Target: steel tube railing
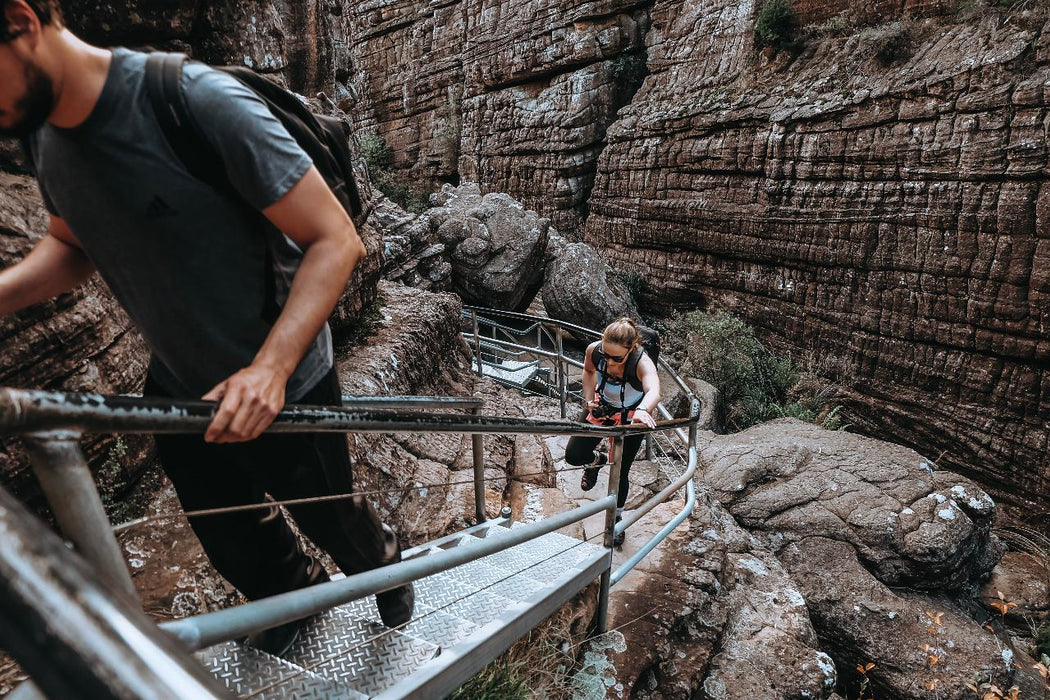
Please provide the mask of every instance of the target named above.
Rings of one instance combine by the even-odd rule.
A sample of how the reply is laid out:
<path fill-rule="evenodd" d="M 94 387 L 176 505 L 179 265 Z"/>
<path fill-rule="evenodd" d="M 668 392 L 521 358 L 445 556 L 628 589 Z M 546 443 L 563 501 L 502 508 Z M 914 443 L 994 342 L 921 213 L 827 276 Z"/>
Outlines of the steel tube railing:
<path fill-rule="evenodd" d="M 58 430 L 80 430 L 84 432 L 159 433 L 202 433 L 211 421 L 216 404 L 202 401 L 178 401 L 78 393 L 31 391 L 0 387 L 0 431 L 10 434 Z M 565 420 L 498 417 L 494 416 L 359 410 L 334 407 L 308 407 L 290 406 L 282 410 L 267 432 L 276 433 L 307 432 L 386 432 L 530 433 L 535 434 L 604 436 L 628 435 L 646 432 L 647 428 L 635 426 L 600 427 Z M 659 423 L 657 430 L 671 430 L 689 422 L 688 418 Z"/>
<path fill-rule="evenodd" d="M 468 306 L 463 308 L 465 312 L 476 313 L 481 312 L 487 316 L 501 318 L 510 318 L 518 320 L 537 321 L 537 317 L 523 313 L 490 308 Z M 565 329 L 573 332 L 598 338 L 601 336 L 600 332 L 565 321 L 543 318 L 540 322 L 559 326 Z"/>
<path fill-rule="evenodd" d="M 691 450 L 689 464 L 687 468 L 679 478 L 640 506 L 631 511 L 629 515 L 624 515 L 621 522 L 617 524 L 615 528 L 616 534 L 620 534 L 643 517 L 654 508 L 691 481 L 696 471 L 697 465 L 695 450 Z"/>
<path fill-rule="evenodd" d="M 174 635 L 192 650 L 239 638 L 257 630 L 264 629 L 322 612 L 328 609 L 432 575 L 555 531 L 615 505 L 615 494 L 594 502 L 512 530 L 497 538 L 487 538 L 345 578 L 278 595 L 239 606 L 180 620 L 162 623 L 161 628 Z"/>
<path fill-rule="evenodd" d="M 483 370 L 481 362 L 481 352 L 479 328 L 477 312 L 473 310 L 471 312 L 476 363 L 477 367 L 476 369 L 478 376 L 483 376 Z"/>
<path fill-rule="evenodd" d="M 681 512 L 664 526 L 661 530 L 633 555 L 611 575 L 611 586 L 618 582 L 689 516 L 695 508 L 696 498 L 694 482 L 690 480 L 686 486 L 687 498 L 685 506 Z"/>
<path fill-rule="evenodd" d="M 480 524 L 487 520 L 486 507 L 486 500 L 484 468 L 484 450 L 483 435 L 475 433 L 471 435 L 472 453 L 472 460 L 474 483 L 475 507 L 476 523 Z"/>
<path fill-rule="evenodd" d="M 26 449 L 42 491 L 50 504 L 61 532 L 73 542 L 79 552 L 96 566 L 112 585 L 116 586 L 132 599 L 137 599 L 137 594 L 121 549 L 114 535 L 92 475 L 79 444 L 80 433 L 68 431 L 52 431 L 24 436 Z"/>
<path fill-rule="evenodd" d="M 695 507 L 696 499 L 695 486 L 691 477 L 686 483 L 686 503 L 682 510 L 655 535 L 615 571 L 611 576 L 611 585 L 617 583 L 691 514 Z M 695 468 L 697 462 L 696 427 L 695 423 L 690 426 L 689 461 L 691 466 Z"/>
<path fill-rule="evenodd" d="M 616 437 L 612 444 L 608 488 L 608 495 L 605 500 L 611 500 L 606 513 L 603 545 L 611 551 L 614 545 L 615 532 L 614 528 L 617 509 L 617 500 L 618 488 L 622 463 L 624 441 L 622 437 Z M 608 621 L 609 593 L 612 582 L 610 576 L 610 570 L 606 569 L 602 574 L 600 581 L 599 596 L 599 603 L 597 613 L 597 629 L 600 634 L 607 631 Z"/>
<path fill-rule="evenodd" d="M 563 335 L 563 332 L 559 325 L 557 329 L 556 340 L 557 365 L 556 369 L 557 373 L 557 382 L 559 399 L 560 417 L 564 419 L 567 415 L 567 411 L 566 400 L 567 400 L 566 389 L 567 384 L 566 377 Z"/>
<path fill-rule="evenodd" d="M 220 698 L 231 697 L 220 684 L 171 637 L 161 632 L 145 614 L 135 609 L 134 598 L 125 595 L 109 581 L 98 578 L 95 570 L 67 548 L 61 539 L 4 489 L 0 488 L 0 530 L 3 534 L 3 545 L 0 549 L 0 643 L 32 676 L 34 683 L 50 698 Z M 18 693 L 21 697 L 36 696 L 28 688 Z"/>

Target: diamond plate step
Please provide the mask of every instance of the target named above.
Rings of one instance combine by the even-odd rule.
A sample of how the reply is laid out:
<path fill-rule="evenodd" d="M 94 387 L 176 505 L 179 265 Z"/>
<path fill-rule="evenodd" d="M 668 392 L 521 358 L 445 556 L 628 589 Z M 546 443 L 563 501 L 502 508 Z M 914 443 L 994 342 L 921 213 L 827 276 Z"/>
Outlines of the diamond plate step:
<path fill-rule="evenodd" d="M 485 557 L 479 561 L 507 572 L 521 572 L 522 576 L 547 584 L 558 578 L 569 568 L 576 568 L 579 563 L 586 560 L 601 550 L 601 546 L 556 533 L 551 533 L 503 551 Z M 502 528 L 494 528 L 489 532 L 488 537 L 503 537 L 509 530 Z"/>
<path fill-rule="evenodd" d="M 288 662 L 252 648 L 235 642 L 229 642 L 203 650 L 195 654 L 201 663 L 233 693 L 241 697 L 252 696 L 265 699 L 282 700 L 342 698 L 356 700 L 367 697 L 344 685 L 318 675 Z"/>
<path fill-rule="evenodd" d="M 376 694 L 408 675 L 418 666 L 440 653 L 440 649 L 436 644 L 411 637 L 372 621 L 354 616 L 343 610 L 336 608 L 316 617 L 303 629 L 295 643 L 284 658 L 288 661 L 326 678 L 341 683 L 366 696 Z"/>

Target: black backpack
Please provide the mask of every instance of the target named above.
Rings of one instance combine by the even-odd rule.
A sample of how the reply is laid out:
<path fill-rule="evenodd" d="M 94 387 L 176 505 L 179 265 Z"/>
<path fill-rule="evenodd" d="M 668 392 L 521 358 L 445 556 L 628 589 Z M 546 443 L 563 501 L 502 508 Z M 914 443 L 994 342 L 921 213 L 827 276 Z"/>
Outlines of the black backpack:
<path fill-rule="evenodd" d="M 312 113 L 297 96 L 246 67 L 227 66 L 214 69 L 232 76 L 257 94 L 308 155 L 356 227 L 360 228 L 371 212 L 362 197 L 353 166 L 353 158 L 349 148 L 350 126 L 340 119 Z M 188 57 L 178 53 L 151 53 L 147 58 L 145 74 L 147 92 L 161 127 L 173 151 L 193 176 L 221 191 L 232 191 L 222 160 L 203 136 L 194 117 L 189 111 L 182 88 L 182 69 Z"/>
<path fill-rule="evenodd" d="M 660 350 L 660 332 L 646 326 L 638 325 L 637 328 L 641 337 L 641 346 L 635 349 L 628 358 L 624 370 L 624 376 L 629 384 L 638 391 L 643 391 L 642 383 L 638 375 L 637 368 L 643 354 L 648 355 L 657 367 Z M 602 372 L 606 376 L 605 369 L 606 357 L 601 349 L 601 343 L 597 343 L 592 352 L 592 361 L 598 371 Z"/>

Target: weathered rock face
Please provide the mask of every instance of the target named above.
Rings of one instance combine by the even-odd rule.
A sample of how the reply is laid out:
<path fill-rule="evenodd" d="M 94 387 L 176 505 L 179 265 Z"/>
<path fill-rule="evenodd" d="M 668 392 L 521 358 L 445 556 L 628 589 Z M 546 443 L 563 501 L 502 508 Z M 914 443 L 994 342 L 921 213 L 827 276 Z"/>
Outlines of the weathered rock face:
<path fill-rule="evenodd" d="M 538 290 L 543 278 L 550 223 L 503 193 L 491 193 L 483 196 L 476 184 L 468 183 L 456 188 L 447 185 L 432 198 L 433 207 L 426 214 L 432 234 L 445 249 L 451 264 L 452 288 L 466 303 L 506 309 L 526 308 Z"/>
<path fill-rule="evenodd" d="M 1023 697 L 1046 698 L 1045 686 L 1032 670 L 1030 661 L 950 603 L 904 590 L 894 591 L 872 577 L 849 544 L 815 536 L 787 546 L 780 557 L 799 586 L 820 637 L 841 671 L 854 677 L 856 665 L 875 664 L 868 674 L 876 697 L 907 698 L 959 698 L 967 696 L 966 684 L 977 678 L 1005 689 L 1017 684 Z"/>
<path fill-rule="evenodd" d="M 133 0 L 119 3 L 102 0 L 66 0 L 63 4 L 67 24 L 86 39 L 107 46 L 117 45 L 136 46 L 150 45 L 190 51 L 195 58 L 214 64 L 244 65 L 282 80 L 289 88 L 311 97 L 322 90 L 338 101 L 348 96 L 347 23 L 340 0 L 309 0 L 286 2 L 279 0 L 250 0 L 246 3 Z"/>
<path fill-rule="evenodd" d="M 850 386 L 845 400 L 854 428 L 910 444 L 938 457 L 938 464 L 974 476 L 1006 502 L 1050 501 L 1050 374 L 1045 359 L 1050 353 L 1050 240 L 1046 236 L 1050 200 L 1045 123 L 1050 105 L 1050 28 L 1034 22 L 1035 5 L 1006 23 L 994 14 L 967 23 L 948 16 L 910 29 L 909 48 L 887 56 L 894 34 L 861 30 L 846 37 L 810 41 L 801 55 L 755 53 L 753 33 L 757 2 L 716 1 L 701 3 L 659 2 L 653 7 L 646 82 L 609 130 L 591 199 L 584 239 L 605 251 L 610 264 L 646 275 L 645 305 L 665 309 L 702 306 L 735 311 L 793 354 L 844 363 Z"/>
<path fill-rule="evenodd" d="M 701 448 L 705 482 L 734 517 L 749 530 L 766 533 L 768 543 L 777 550 L 783 543 L 821 535 L 854 545 L 862 561 L 884 583 L 934 589 L 956 587 L 990 572 L 1005 548 L 990 533 L 995 507 L 991 499 L 970 481 L 934 468 L 931 462 L 908 448 L 839 431 L 830 431 L 793 419 L 780 419 L 738 433 L 712 438 Z"/>
<path fill-rule="evenodd" d="M 720 506 L 701 492 L 695 514 L 613 589 L 610 604 L 611 625 L 619 630 L 594 644 L 576 681 L 584 697 L 597 697 L 592 687 L 616 683 L 617 697 L 648 698 L 825 698 L 835 689 L 836 671 L 833 661 L 821 651 L 802 596 L 777 559 L 754 538 L 738 526 Z M 628 530 L 623 552 L 630 553 L 645 542 L 684 505 L 675 499 L 656 508 L 646 519 Z M 619 553 L 616 565 L 627 556 Z"/>
<path fill-rule="evenodd" d="M 994 509 L 991 499 L 967 480 L 934 468 L 911 449 L 785 419 L 727 436 L 708 436 L 702 449 L 703 482 L 749 536 L 769 548 L 778 566 L 783 565 L 806 605 L 822 649 L 833 658 L 846 687 L 855 690 L 861 680 L 854 669 L 872 663 L 866 673 L 877 697 L 904 698 L 964 697 L 966 683 L 976 678 L 1007 688 L 1017 684 L 1023 696 L 1045 698 L 1047 691 L 1020 643 L 979 604 L 989 598 L 987 588 L 978 596 L 976 584 L 996 567 L 996 579 L 1005 590 L 1002 600 L 993 592 L 992 599 L 1039 608 L 1045 598 L 1045 586 L 1021 584 L 1035 569 L 1046 575 L 1038 561 L 1002 558 L 1003 547 L 989 531 Z M 762 591 L 750 581 L 749 596 Z"/>
<path fill-rule="evenodd" d="M 626 103 L 644 72 L 644 36 L 649 24 L 645 4 L 620 0 L 585 3 L 544 0 L 510 3 L 493 0 L 400 0 L 395 3 L 348 5 L 346 11 L 353 24 L 352 63 L 360 98 L 361 128 L 376 131 L 394 148 L 396 164 L 415 182 L 475 180 L 484 183 L 484 191 L 510 192 L 530 208 L 544 211 L 558 229 L 572 235 L 579 231 L 586 213 L 586 201 L 605 130 L 619 107 Z"/>
<path fill-rule="evenodd" d="M 0 385 L 31 388 L 118 393 L 139 392 L 148 361 L 146 346 L 103 283 L 96 277 L 74 292 L 0 319 Z M 0 173 L 0 266 L 6 267 L 22 259 L 45 233 L 48 221 L 35 182 L 28 178 Z M 126 436 L 120 439 L 92 436 L 82 443 L 91 465 L 103 482 L 103 496 L 108 504 L 141 473 L 151 442 L 142 436 Z M 39 487 L 29 471 L 28 460 L 18 439 L 6 438 L 0 444 L 0 481 L 34 506 L 43 507 Z"/>
<path fill-rule="evenodd" d="M 561 239 L 556 242 L 552 240 L 541 296 L 548 316 L 600 331 L 612 321 L 622 316 L 637 316 L 637 310 L 628 291 L 609 266 L 590 245 L 579 243 L 570 243 Z"/>

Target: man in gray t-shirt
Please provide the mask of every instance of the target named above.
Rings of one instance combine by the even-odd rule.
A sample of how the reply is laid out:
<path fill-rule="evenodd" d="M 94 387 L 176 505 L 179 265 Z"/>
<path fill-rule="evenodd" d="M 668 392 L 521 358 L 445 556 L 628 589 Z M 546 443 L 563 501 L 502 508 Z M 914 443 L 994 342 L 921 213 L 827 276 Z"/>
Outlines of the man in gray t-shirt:
<path fill-rule="evenodd" d="M 24 138 L 50 217 L 49 233 L 22 262 L 0 273 L 0 315 L 72 290 L 97 270 L 143 334 L 154 353 L 145 392 L 150 395 L 214 400 L 220 403 L 203 440 L 198 436 L 157 436 L 158 452 L 186 510 L 262 502 L 268 492 L 278 500 L 351 492 L 350 465 L 344 436 L 260 436 L 287 401 L 339 405 L 341 392 L 333 367 L 331 337 L 326 321 L 364 248 L 349 218 L 303 150 L 257 96 L 233 78 L 195 63 L 185 66 L 182 86 L 188 107 L 208 143 L 222 159 L 233 192 L 218 190 L 192 176 L 173 152 L 161 130 L 145 88 L 145 55 L 121 49 L 110 51 L 87 45 L 62 26 L 56 0 L 0 0 L 0 134 Z M 190 520 L 217 569 L 250 598 L 264 597 L 326 579 L 323 568 L 301 551 L 286 520 L 274 509 Z M 399 559 L 396 539 L 360 497 L 290 509 L 300 526 L 350 574 Z M 395 626 L 412 616 L 411 588 L 380 594 L 379 605 L 384 621 Z M 290 626 L 277 646 L 262 638 L 260 645 L 277 652 L 297 626 Z"/>

